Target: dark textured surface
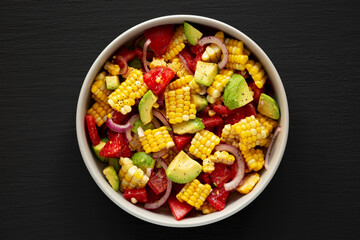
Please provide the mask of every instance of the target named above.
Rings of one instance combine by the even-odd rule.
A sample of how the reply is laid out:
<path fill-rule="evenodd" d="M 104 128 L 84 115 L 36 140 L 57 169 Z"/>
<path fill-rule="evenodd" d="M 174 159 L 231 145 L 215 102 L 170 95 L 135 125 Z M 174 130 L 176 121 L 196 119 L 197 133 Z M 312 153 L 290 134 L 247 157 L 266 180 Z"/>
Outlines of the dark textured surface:
<path fill-rule="evenodd" d="M 198 1 L 190 3 L 170 0 L 166 1 L 134 1 L 130 3 L 119 1 L 80 1 L 49 4 L 44 1 L 1 1 L 0 53 L 1 75 L 0 94 L 1 100 L 0 137 L 0 239 L 150 239 L 170 239 L 180 234 L 189 239 L 222 239 L 225 233 L 229 238 L 314 239 L 344 239 L 348 237 L 360 238 L 359 143 L 360 76 L 359 57 L 360 28 L 359 5 L 356 1 L 273 1 Z M 77 99 L 82 82 L 91 64 L 106 45 L 126 29 L 151 18 L 171 14 L 181 13 L 202 15 L 215 18 L 238 28 L 258 43 L 275 64 L 283 81 L 289 101 L 291 127 L 286 152 L 277 173 L 269 185 L 257 199 L 242 211 L 225 220 L 209 226 L 189 229 L 177 229 L 161 227 L 144 222 L 122 211 L 105 196 L 93 181 L 82 160 L 77 143 L 75 129 L 75 115 Z"/>

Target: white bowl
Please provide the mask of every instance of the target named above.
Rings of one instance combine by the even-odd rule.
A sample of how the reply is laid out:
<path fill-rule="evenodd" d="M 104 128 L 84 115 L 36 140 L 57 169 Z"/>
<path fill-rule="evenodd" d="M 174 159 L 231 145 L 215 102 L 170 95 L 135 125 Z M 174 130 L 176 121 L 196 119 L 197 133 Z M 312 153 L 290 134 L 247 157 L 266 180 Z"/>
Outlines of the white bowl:
<path fill-rule="evenodd" d="M 228 217 L 238 212 L 250 203 L 261 193 L 271 180 L 277 169 L 284 153 L 287 141 L 289 125 L 289 118 L 288 105 L 285 91 L 278 72 L 269 58 L 259 46 L 242 32 L 226 24 L 216 20 L 204 17 L 191 15 L 172 15 L 153 19 L 137 25 L 131 28 L 120 35 L 107 46 L 97 58 L 89 70 L 83 83 L 78 100 L 76 118 L 76 128 L 79 147 L 85 164 L 92 177 L 103 192 L 116 204 L 121 208 L 134 216 L 151 223 L 165 226 L 176 227 L 192 227 L 204 225 L 216 222 Z M 262 170 L 260 180 L 252 192 L 246 195 L 242 195 L 236 192 L 231 194 L 224 210 L 206 215 L 199 214 L 190 216 L 178 221 L 172 215 L 169 209 L 165 206 L 155 211 L 149 211 L 144 209 L 140 206 L 134 205 L 123 198 L 122 194 L 113 190 L 104 177 L 102 173 L 104 165 L 97 160 L 87 139 L 85 129 L 84 118 L 90 103 L 91 94 L 90 89 L 94 79 L 105 63 L 115 52 L 121 46 L 125 43 L 133 40 L 140 35 L 147 29 L 158 25 L 169 24 L 182 24 L 185 20 L 197 24 L 208 26 L 222 31 L 231 36 L 244 42 L 245 46 L 250 49 L 264 67 L 269 79 L 272 83 L 276 99 L 279 105 L 281 112 L 280 124 L 283 128 L 274 145 L 268 170 Z"/>

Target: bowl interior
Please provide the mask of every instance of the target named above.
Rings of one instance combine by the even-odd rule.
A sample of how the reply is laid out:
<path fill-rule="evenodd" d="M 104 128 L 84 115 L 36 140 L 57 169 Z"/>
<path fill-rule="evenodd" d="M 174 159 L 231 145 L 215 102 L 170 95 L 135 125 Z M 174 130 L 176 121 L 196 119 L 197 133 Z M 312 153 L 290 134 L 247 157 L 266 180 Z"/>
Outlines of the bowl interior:
<path fill-rule="evenodd" d="M 165 226 L 176 227 L 191 227 L 204 225 L 218 221 L 234 214 L 242 209 L 255 199 L 269 183 L 276 171 L 281 161 L 287 142 L 289 123 L 289 116 L 287 99 L 284 88 L 279 75 L 271 61 L 268 57 L 257 44 L 244 34 L 238 30 L 226 24 L 216 20 L 200 16 L 186 15 L 171 15 L 150 20 L 135 26 L 123 33 L 114 40 L 105 48 L 94 62 L 87 74 L 82 86 L 78 100 L 76 116 L 76 127 L 79 146 L 84 162 L 92 177 L 97 184 L 106 195 L 116 204 L 124 210 L 133 215 L 139 218 L 152 223 Z M 123 198 L 121 193 L 115 192 L 107 182 L 102 173 L 104 165 L 98 161 L 92 151 L 91 145 L 86 138 L 84 118 L 87 110 L 90 106 L 91 95 L 89 90 L 95 77 L 102 67 L 106 60 L 110 58 L 119 47 L 141 35 L 145 30 L 151 27 L 164 24 L 182 24 L 185 20 L 194 23 L 221 30 L 232 37 L 243 41 L 245 45 L 262 64 L 273 86 L 276 101 L 278 102 L 281 112 L 281 116 L 279 124 L 282 126 L 282 130 L 278 137 L 271 154 L 271 159 L 268 171 L 263 170 L 260 172 L 261 178 L 253 191 L 246 195 L 241 195 L 236 192 L 230 195 L 227 205 L 223 211 L 218 212 L 206 215 L 198 214 L 187 217 L 180 221 L 176 221 L 166 206 L 161 207 L 155 211 L 149 211 L 144 209 L 140 206 L 134 205 Z"/>

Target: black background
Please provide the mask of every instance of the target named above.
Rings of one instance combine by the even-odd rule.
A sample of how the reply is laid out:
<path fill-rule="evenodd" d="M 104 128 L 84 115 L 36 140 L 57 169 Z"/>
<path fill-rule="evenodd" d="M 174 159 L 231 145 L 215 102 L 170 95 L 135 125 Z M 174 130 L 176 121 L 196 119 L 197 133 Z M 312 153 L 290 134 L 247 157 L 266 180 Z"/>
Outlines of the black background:
<path fill-rule="evenodd" d="M 264 238 L 277 239 L 343 239 L 350 237 L 360 239 L 359 144 L 360 140 L 359 115 L 360 60 L 359 55 L 360 30 L 359 4 L 355 1 L 197 1 L 190 2 L 174 1 L 118 1 L 51 1 L 2 1 L 0 5 L 0 62 L 1 66 L 0 103 L 0 239 L 170 239 L 180 236 L 186 239 Z M 75 130 L 75 117 L 77 98 L 85 75 L 98 54 L 116 37 L 128 28 L 149 19 L 170 14 L 195 14 L 214 18 L 231 25 L 248 35 L 266 52 L 277 68 L 286 90 L 290 109 L 290 129 L 288 143 L 282 163 L 272 181 L 259 197 L 242 211 L 224 220 L 208 226 L 186 229 L 178 229 L 157 226 L 135 218 L 119 208 L 106 197 L 93 181 L 84 164 L 78 147 Z"/>

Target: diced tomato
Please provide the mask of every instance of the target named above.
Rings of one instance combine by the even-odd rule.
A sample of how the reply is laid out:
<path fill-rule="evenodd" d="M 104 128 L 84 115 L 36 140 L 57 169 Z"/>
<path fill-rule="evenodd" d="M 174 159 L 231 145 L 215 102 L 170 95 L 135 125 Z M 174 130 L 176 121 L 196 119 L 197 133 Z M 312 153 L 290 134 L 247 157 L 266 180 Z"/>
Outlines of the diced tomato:
<path fill-rule="evenodd" d="M 220 163 L 216 163 L 215 165 L 215 169 L 214 171 L 210 173 L 210 177 L 215 187 L 221 188 L 225 183 L 231 179 L 231 172 L 227 165 Z"/>
<path fill-rule="evenodd" d="M 252 115 L 256 116 L 256 111 L 252 101 L 244 106 L 243 107 L 232 110 L 233 113 L 226 117 L 224 117 L 224 122 L 227 124 L 234 124 L 240 121 L 240 120 Z"/>
<path fill-rule="evenodd" d="M 223 128 L 224 127 L 224 123 L 215 127 L 214 132 L 218 137 L 221 137 Z"/>
<path fill-rule="evenodd" d="M 185 202 L 180 202 L 174 195 L 170 195 L 169 199 L 167 201 L 172 213 L 176 220 L 180 220 L 187 214 L 191 211 L 193 207 Z"/>
<path fill-rule="evenodd" d="M 98 130 L 100 138 L 108 137 L 107 136 L 107 132 L 108 128 L 106 123 L 104 123 Z"/>
<path fill-rule="evenodd" d="M 157 194 L 160 194 L 164 192 L 167 188 L 167 177 L 164 169 L 162 167 L 160 170 L 159 168 L 156 172 L 152 173 L 149 179 L 148 184 L 151 189 Z"/>
<path fill-rule="evenodd" d="M 120 68 L 124 67 L 124 64 L 122 62 L 118 57 L 120 56 L 124 58 L 126 62 L 127 62 L 134 58 L 135 56 L 135 51 L 133 50 L 131 50 L 125 47 L 121 47 L 119 51 L 117 52 L 115 57 L 115 61 L 120 67 Z"/>
<path fill-rule="evenodd" d="M 194 46 L 191 45 L 189 48 L 191 52 L 197 56 L 200 55 L 201 55 L 201 57 L 204 52 L 206 48 L 206 45 L 201 46 L 198 44 Z"/>
<path fill-rule="evenodd" d="M 196 68 L 196 65 L 199 60 L 201 60 L 201 55 L 195 55 L 190 52 L 187 48 L 185 48 L 178 54 L 182 54 L 180 55 L 183 56 L 189 67 L 192 72 L 195 72 Z"/>
<path fill-rule="evenodd" d="M 173 182 L 172 185 L 172 193 L 176 195 L 177 194 L 178 194 L 185 185 L 186 184 L 181 184 Z"/>
<path fill-rule="evenodd" d="M 256 105 L 257 107 L 258 103 L 261 93 L 264 93 L 265 92 L 265 88 L 264 87 L 260 89 L 257 87 L 254 81 L 251 81 L 248 85 L 251 87 L 253 92 L 254 92 L 254 97 L 253 95 L 255 107 Z"/>
<path fill-rule="evenodd" d="M 174 71 L 169 68 L 165 67 L 158 67 L 156 68 L 151 70 L 145 74 L 143 75 L 143 79 L 148 88 L 156 95 L 162 95 L 165 90 L 165 89 L 175 74 Z"/>
<path fill-rule="evenodd" d="M 213 189 L 207 198 L 207 201 L 219 211 L 223 210 L 225 206 L 226 202 L 230 192 L 225 190 L 223 186 L 222 188 L 217 188 Z"/>
<path fill-rule="evenodd" d="M 94 146 L 98 145 L 100 142 L 100 137 L 98 133 L 95 121 L 95 118 L 91 115 L 87 115 L 85 116 L 87 128 L 89 136 L 90 136 L 91 141 Z"/>
<path fill-rule="evenodd" d="M 123 195 L 126 200 L 131 201 L 132 198 L 135 198 L 137 202 L 141 203 L 145 203 L 148 202 L 147 193 L 145 188 L 141 188 L 143 189 L 126 189 Z"/>
<path fill-rule="evenodd" d="M 141 47 L 136 47 L 134 51 L 136 56 L 141 60 L 143 56 L 143 49 L 139 48 Z M 146 55 L 146 58 L 149 60 L 153 58 L 154 54 L 153 52 L 149 51 L 148 51 Z"/>
<path fill-rule="evenodd" d="M 222 116 L 227 116 L 232 114 L 233 112 L 233 111 L 229 109 L 225 106 L 220 104 L 214 104 L 216 105 L 212 105 L 212 109 L 218 114 Z"/>
<path fill-rule="evenodd" d="M 207 117 L 203 117 L 202 120 L 202 121 L 205 126 L 205 128 L 210 128 L 215 127 L 220 125 L 224 125 L 222 124 L 224 123 L 221 117 L 217 115 L 216 116 L 210 117 L 211 116 Z"/>
<path fill-rule="evenodd" d="M 150 39 L 152 41 L 149 45 L 154 52 L 156 56 L 160 56 L 163 55 L 170 44 L 173 36 L 174 34 L 174 25 L 161 25 L 145 30 L 144 34 L 146 39 Z"/>
<path fill-rule="evenodd" d="M 246 112 L 246 116 L 250 116 L 252 115 L 256 116 L 256 110 L 253 102 L 252 102 L 248 103 L 248 104 L 244 106 Z"/>
<path fill-rule="evenodd" d="M 121 125 L 126 124 L 129 119 L 133 114 L 132 112 L 128 113 L 129 114 L 124 115 L 121 113 L 114 110 L 113 113 L 112 119 L 114 123 L 119 124 Z"/>
<path fill-rule="evenodd" d="M 149 202 L 155 202 L 160 199 L 163 194 L 157 195 L 147 184 L 145 188 L 147 192 L 148 203 Z"/>
<path fill-rule="evenodd" d="M 197 177 L 202 184 L 211 184 L 212 182 L 210 176 L 210 174 L 208 173 L 201 172 L 198 177 Z"/>
<path fill-rule="evenodd" d="M 174 140 L 176 148 L 180 151 L 184 149 L 191 141 L 194 135 L 186 134 L 184 135 L 174 135 Z"/>
<path fill-rule="evenodd" d="M 109 141 L 105 144 L 103 148 L 99 153 L 100 156 L 114 158 L 127 157 L 131 157 L 132 153 L 129 147 L 127 142 L 126 142 L 122 133 L 117 133 L 111 137 Z"/>
<path fill-rule="evenodd" d="M 210 116 L 208 114 L 209 110 L 211 110 L 211 106 L 210 105 L 206 105 L 208 106 L 204 106 L 206 107 L 198 113 L 198 117 L 202 118 Z"/>

